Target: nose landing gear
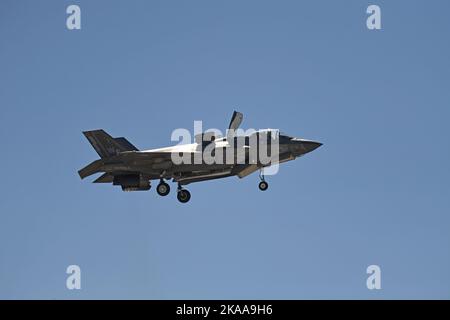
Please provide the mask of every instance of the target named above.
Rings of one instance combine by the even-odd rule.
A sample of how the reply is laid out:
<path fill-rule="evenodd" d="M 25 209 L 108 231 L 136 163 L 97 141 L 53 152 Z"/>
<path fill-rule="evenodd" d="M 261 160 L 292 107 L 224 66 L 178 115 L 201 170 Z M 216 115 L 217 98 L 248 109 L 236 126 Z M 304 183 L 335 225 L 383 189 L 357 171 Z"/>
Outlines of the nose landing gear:
<path fill-rule="evenodd" d="M 260 172 L 259 178 L 260 176 L 261 181 L 258 186 L 261 191 L 264 191 L 268 189 L 268 183 L 265 181 L 263 171 L 262 169 Z"/>
<path fill-rule="evenodd" d="M 268 183 L 265 181 L 261 181 L 259 184 L 259 189 L 262 191 L 264 191 L 268 189 Z"/>

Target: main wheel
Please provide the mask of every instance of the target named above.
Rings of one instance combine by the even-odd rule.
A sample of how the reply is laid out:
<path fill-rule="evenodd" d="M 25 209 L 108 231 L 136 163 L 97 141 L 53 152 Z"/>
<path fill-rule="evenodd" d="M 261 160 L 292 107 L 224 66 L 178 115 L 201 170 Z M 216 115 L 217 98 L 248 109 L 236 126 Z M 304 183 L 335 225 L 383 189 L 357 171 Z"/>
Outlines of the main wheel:
<path fill-rule="evenodd" d="M 160 182 L 162 183 L 159 183 L 156 189 L 157 189 L 157 193 L 161 196 L 165 196 L 169 194 L 170 190 L 170 186 L 166 183 L 164 182 Z"/>
<path fill-rule="evenodd" d="M 265 181 L 261 181 L 259 184 L 259 189 L 262 191 L 264 191 L 268 189 L 268 183 Z"/>
<path fill-rule="evenodd" d="M 181 203 L 185 203 L 189 201 L 191 197 L 190 193 L 188 190 L 180 189 L 177 194 L 177 198 Z"/>

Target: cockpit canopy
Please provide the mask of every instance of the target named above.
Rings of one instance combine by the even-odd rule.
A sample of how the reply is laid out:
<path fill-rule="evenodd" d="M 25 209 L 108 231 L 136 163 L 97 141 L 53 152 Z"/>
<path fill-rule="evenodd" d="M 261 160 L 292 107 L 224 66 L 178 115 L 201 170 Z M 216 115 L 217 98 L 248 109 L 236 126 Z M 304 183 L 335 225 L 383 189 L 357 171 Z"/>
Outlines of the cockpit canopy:
<path fill-rule="evenodd" d="M 236 130 L 234 138 L 235 142 L 240 139 L 244 138 L 244 144 L 249 146 L 249 141 L 256 138 L 261 141 L 261 139 L 265 140 L 266 138 L 268 143 L 272 142 L 278 139 L 280 140 L 289 140 L 293 138 L 288 135 L 283 133 L 278 129 L 274 129 L 268 128 L 270 129 L 248 130 L 247 131 L 241 130 Z M 207 131 L 200 134 L 195 135 L 195 142 L 204 146 L 210 143 L 215 142 L 219 142 L 227 140 L 227 136 L 221 136 L 220 132 L 211 131 Z"/>

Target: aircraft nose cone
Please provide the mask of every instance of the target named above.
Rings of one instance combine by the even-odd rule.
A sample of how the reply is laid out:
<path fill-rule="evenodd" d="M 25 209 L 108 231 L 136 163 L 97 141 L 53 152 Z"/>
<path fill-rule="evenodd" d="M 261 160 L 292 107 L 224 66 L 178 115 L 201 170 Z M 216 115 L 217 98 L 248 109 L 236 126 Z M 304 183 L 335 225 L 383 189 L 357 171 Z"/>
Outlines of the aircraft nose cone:
<path fill-rule="evenodd" d="M 297 155 L 299 155 L 311 152 L 316 149 L 323 145 L 319 142 L 306 140 L 298 138 L 294 138 L 290 140 L 293 142 L 291 146 L 292 152 Z"/>
<path fill-rule="evenodd" d="M 313 141 L 307 141 L 309 142 L 304 142 L 302 143 L 305 148 L 308 151 L 306 152 L 310 152 L 322 146 L 322 143 Z"/>

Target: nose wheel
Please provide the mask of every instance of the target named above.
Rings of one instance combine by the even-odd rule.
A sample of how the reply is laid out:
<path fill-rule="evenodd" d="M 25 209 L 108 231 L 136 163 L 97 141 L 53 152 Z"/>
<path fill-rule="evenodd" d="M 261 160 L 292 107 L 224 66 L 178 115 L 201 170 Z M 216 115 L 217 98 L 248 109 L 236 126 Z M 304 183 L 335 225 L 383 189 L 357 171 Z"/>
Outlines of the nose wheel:
<path fill-rule="evenodd" d="M 262 191 L 264 191 L 268 189 L 268 183 L 265 181 L 261 181 L 259 184 L 259 189 Z"/>
<path fill-rule="evenodd" d="M 265 181 L 263 172 L 261 169 L 259 176 L 261 180 L 258 186 L 261 191 L 264 191 L 268 189 L 268 183 Z"/>
<path fill-rule="evenodd" d="M 158 184 L 156 189 L 158 194 L 161 196 L 165 196 L 169 194 L 170 190 L 170 186 L 162 180 L 161 180 L 159 184 Z"/>

